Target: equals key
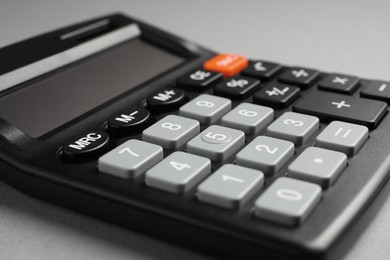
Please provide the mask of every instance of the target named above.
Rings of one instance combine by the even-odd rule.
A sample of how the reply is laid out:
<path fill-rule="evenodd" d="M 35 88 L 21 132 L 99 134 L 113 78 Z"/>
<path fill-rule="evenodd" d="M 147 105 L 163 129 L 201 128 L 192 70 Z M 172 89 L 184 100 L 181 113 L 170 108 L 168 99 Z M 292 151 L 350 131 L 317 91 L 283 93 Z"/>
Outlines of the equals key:
<path fill-rule="evenodd" d="M 390 82 L 380 81 L 371 81 L 367 86 L 363 88 L 361 92 L 361 96 L 367 98 L 381 100 L 390 103 Z"/>

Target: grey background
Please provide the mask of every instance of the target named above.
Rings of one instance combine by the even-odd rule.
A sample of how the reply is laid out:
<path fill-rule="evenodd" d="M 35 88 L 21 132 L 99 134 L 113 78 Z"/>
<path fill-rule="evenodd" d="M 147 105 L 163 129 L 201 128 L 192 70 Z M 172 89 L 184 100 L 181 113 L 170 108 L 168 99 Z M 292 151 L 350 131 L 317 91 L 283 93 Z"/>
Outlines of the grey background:
<path fill-rule="evenodd" d="M 204 0 L 182 1 L 107 1 L 78 0 L 56 1 L 40 0 L 30 1 L 0 0 L 0 46 L 4 46 L 37 34 L 84 19 L 116 11 L 123 12 L 218 51 L 237 53 L 251 57 L 271 60 L 290 65 L 300 65 L 317 68 L 326 71 L 353 74 L 363 77 L 390 80 L 390 59 L 389 44 L 390 4 L 388 0 L 379 1 L 349 0 L 305 1 L 301 0 L 243 1 L 208 1 Z M 29 197 L 0 182 L 0 259 L 150 259 L 206 259 L 205 256 L 145 236 Z M 374 213 L 366 214 L 357 224 L 365 227 L 363 232 L 352 233 L 354 238 L 345 259 L 390 259 L 390 249 L 388 245 L 390 239 L 390 184 L 387 184 L 373 205 Z"/>

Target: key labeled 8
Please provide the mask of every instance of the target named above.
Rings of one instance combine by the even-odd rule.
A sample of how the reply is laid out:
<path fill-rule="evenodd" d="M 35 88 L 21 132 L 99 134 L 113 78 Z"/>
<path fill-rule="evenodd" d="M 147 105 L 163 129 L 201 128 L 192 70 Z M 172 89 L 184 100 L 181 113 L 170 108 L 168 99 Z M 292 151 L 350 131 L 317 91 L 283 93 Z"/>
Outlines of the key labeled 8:
<path fill-rule="evenodd" d="M 181 129 L 181 125 L 177 124 L 175 124 L 168 122 L 166 122 L 162 124 L 161 127 L 171 130 L 173 130 L 173 131 Z"/>

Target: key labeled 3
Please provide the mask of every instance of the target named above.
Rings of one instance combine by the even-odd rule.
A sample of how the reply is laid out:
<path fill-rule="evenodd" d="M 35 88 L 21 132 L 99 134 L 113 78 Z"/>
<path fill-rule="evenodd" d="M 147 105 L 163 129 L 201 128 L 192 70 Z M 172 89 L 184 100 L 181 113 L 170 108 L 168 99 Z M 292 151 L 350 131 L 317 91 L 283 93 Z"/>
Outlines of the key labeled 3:
<path fill-rule="evenodd" d="M 267 134 L 270 136 L 290 141 L 297 145 L 300 145 L 306 142 L 319 128 L 319 120 L 317 117 L 291 112 L 286 112 L 271 124 L 267 129 Z"/>

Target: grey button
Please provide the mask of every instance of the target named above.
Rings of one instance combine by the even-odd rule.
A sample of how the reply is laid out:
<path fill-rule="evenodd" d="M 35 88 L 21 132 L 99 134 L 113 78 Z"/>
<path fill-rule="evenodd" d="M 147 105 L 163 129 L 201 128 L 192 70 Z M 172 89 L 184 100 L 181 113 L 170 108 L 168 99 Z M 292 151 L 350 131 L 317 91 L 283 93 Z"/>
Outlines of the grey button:
<path fill-rule="evenodd" d="M 179 111 L 179 115 L 197 120 L 202 124 L 211 124 L 218 120 L 225 114 L 230 111 L 231 107 L 231 100 L 207 94 L 202 94 L 197 97 L 191 101 L 181 107 Z"/>
<path fill-rule="evenodd" d="M 288 170 L 288 176 L 290 177 L 299 179 L 319 184 L 324 188 L 331 186 L 335 182 L 347 165 L 347 156 L 343 153 L 338 152 L 320 148 L 313 147 L 309 147 L 304 151 L 289 165 Z"/>
<path fill-rule="evenodd" d="M 316 146 L 332 150 L 339 151 L 351 156 L 357 153 L 366 141 L 368 138 L 368 133 L 369 131 L 367 127 L 355 124 L 347 123 L 339 121 L 333 121 L 317 136 L 316 141 Z"/>
<path fill-rule="evenodd" d="M 143 131 L 142 136 L 143 141 L 154 143 L 160 145 L 166 149 L 176 149 L 184 144 L 200 132 L 200 125 L 198 121 L 174 115 L 168 115 L 151 126 Z"/>
<path fill-rule="evenodd" d="M 221 161 L 225 160 L 232 155 L 245 144 L 245 134 L 241 131 L 220 126 L 214 125 L 204 130 L 204 131 L 194 138 L 187 143 L 187 150 L 188 152 L 209 158 L 213 161 Z"/>
<path fill-rule="evenodd" d="M 162 161 L 146 172 L 146 185 L 174 193 L 184 193 L 191 189 L 210 173 L 211 169 L 211 161 L 206 158 L 182 152 L 174 152 Z"/>
<path fill-rule="evenodd" d="M 306 142 L 319 128 L 319 119 L 316 117 L 297 113 L 291 112 L 286 112 L 271 124 L 267 129 L 267 134 L 270 136 L 287 140 L 292 141 L 295 145 L 300 145 Z"/>
<path fill-rule="evenodd" d="M 322 191 L 319 185 L 283 177 L 278 179 L 255 201 L 255 216 L 259 218 L 280 224 L 290 226 L 295 226 L 301 224 L 308 216 L 319 202 L 321 198 Z"/>
<path fill-rule="evenodd" d="M 294 154 L 294 144 L 291 142 L 269 137 L 263 136 L 257 137 L 236 155 L 236 164 L 260 170 L 265 174 L 273 174 L 279 170 Z"/>
<path fill-rule="evenodd" d="M 258 192 L 263 185 L 264 180 L 264 176 L 262 172 L 247 168 L 231 164 L 227 164 L 220 168 L 202 183 L 198 186 L 198 199 L 204 202 L 230 209 L 234 209 L 242 206 L 257 192 Z"/>
<path fill-rule="evenodd" d="M 234 109 L 221 118 L 221 125 L 233 128 L 244 131 L 247 134 L 254 134 L 258 132 L 272 122 L 274 115 L 273 109 L 264 106 L 256 105 L 248 103 L 242 103 Z"/>
<path fill-rule="evenodd" d="M 98 167 L 99 171 L 112 175 L 123 178 L 135 178 L 142 174 L 147 170 L 158 162 L 163 158 L 163 150 L 160 146 L 144 142 L 137 140 L 133 139 L 126 142 L 99 158 L 98 163 Z"/>

